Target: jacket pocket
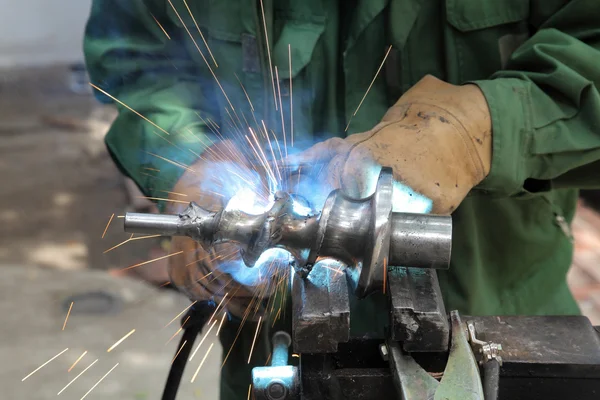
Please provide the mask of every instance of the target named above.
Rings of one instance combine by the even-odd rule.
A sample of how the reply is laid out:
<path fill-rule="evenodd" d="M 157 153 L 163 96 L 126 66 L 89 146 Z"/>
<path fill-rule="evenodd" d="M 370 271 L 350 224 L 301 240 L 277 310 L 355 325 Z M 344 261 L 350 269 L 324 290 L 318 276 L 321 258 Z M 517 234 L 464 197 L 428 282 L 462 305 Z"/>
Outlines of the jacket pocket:
<path fill-rule="evenodd" d="M 513 52 L 530 37 L 528 20 L 529 14 L 529 0 L 446 0 L 446 19 L 450 28 L 447 32 L 446 42 L 453 51 L 449 52 L 450 64 L 456 67 L 449 72 L 458 76 L 452 78 L 462 83 L 467 80 L 486 79 L 495 72 L 506 67 Z"/>
<path fill-rule="evenodd" d="M 577 196 L 571 191 L 567 190 L 553 190 L 550 183 L 549 189 L 539 193 L 524 192 L 514 198 L 517 203 L 524 204 L 528 203 L 536 205 L 530 207 L 531 215 L 537 215 L 538 223 L 542 226 L 551 224 L 554 230 L 560 231 L 569 242 L 573 243 L 574 239 L 571 226 Z"/>
<path fill-rule="evenodd" d="M 271 53 L 272 72 L 269 66 L 268 54 L 265 44 L 262 19 L 254 1 L 230 0 L 188 2 L 190 11 L 183 5 L 176 6 L 177 12 L 169 6 L 169 15 L 172 21 L 183 30 L 181 36 L 186 42 L 187 51 L 197 60 L 199 68 L 199 78 L 215 85 L 216 98 L 222 111 L 221 122 L 228 126 L 224 121 L 229 121 L 235 130 L 246 130 L 246 119 L 253 129 L 260 129 L 254 122 L 264 120 L 269 130 L 277 130 L 281 128 L 281 118 L 279 112 L 279 93 L 281 93 L 281 104 L 285 114 L 285 121 L 289 120 L 289 79 L 293 79 L 293 91 L 300 93 L 305 90 L 302 73 L 310 63 L 315 47 L 324 30 L 325 21 L 313 20 L 297 20 L 290 18 L 274 21 L 274 25 L 280 27 L 277 37 L 269 37 L 272 44 Z M 294 114 L 303 116 L 302 120 L 310 120 L 308 112 L 299 97 L 293 99 Z M 209 64 L 230 101 L 220 94 L 221 90 L 205 64 Z M 233 119 L 227 111 L 232 106 L 237 110 L 238 115 Z M 274 79 L 276 65 L 280 82 L 271 83 L 271 72 Z M 292 66 L 290 75 L 288 48 L 291 52 Z M 277 95 L 277 108 L 274 103 L 273 86 Z M 198 34 L 201 29 L 204 39 Z M 301 127 L 295 124 L 299 132 Z"/>
<path fill-rule="evenodd" d="M 453 27 L 462 32 L 468 32 L 476 30 L 484 29 L 500 25 L 515 23 L 527 19 L 529 12 L 529 0 L 446 0 L 446 10 L 447 20 Z"/>

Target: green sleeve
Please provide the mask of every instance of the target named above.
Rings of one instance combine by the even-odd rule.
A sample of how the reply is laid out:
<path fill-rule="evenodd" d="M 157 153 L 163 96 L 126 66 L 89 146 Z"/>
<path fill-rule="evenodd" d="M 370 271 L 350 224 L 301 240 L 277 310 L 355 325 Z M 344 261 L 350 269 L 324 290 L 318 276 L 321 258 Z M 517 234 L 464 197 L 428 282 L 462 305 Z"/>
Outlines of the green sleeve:
<path fill-rule="evenodd" d="M 214 86 L 206 66 L 195 63 L 181 43 L 186 42 L 180 38 L 183 29 L 170 25 L 165 1 L 117 0 L 94 0 L 85 35 L 84 48 L 91 83 L 97 86 L 118 100 L 113 99 L 95 89 L 96 96 L 102 101 L 115 103 L 119 112 L 106 137 L 106 143 L 111 155 L 123 173 L 132 178 L 147 196 L 164 198 L 184 171 L 213 140 L 208 134 L 209 130 L 202 121 L 208 118 L 216 122 L 213 98 Z M 151 122 L 139 117 L 138 112 Z"/>
<path fill-rule="evenodd" d="M 558 188 L 600 187 L 600 8 L 596 0 L 573 0 L 542 21 L 536 33 L 514 52 L 506 69 L 496 72 L 490 79 L 473 82 L 481 88 L 487 100 L 491 112 L 493 132 L 493 155 L 490 175 L 477 187 L 490 193 L 505 196 Z"/>

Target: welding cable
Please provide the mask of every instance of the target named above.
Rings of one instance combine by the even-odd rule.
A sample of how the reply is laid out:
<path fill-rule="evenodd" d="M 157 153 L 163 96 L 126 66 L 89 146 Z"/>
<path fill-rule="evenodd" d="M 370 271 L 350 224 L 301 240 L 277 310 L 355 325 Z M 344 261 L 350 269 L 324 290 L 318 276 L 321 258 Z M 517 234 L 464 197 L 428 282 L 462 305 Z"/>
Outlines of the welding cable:
<path fill-rule="evenodd" d="M 214 302 L 197 303 L 191 307 L 182 319 L 183 334 L 176 351 L 175 357 L 172 363 L 162 396 L 162 400 L 175 400 L 188 358 L 194 343 L 206 323 L 215 310 L 215 306 Z"/>
<path fill-rule="evenodd" d="M 496 359 L 492 359 L 484 363 L 483 368 L 483 380 L 484 400 L 498 400 L 499 385 L 500 369 L 500 364 Z"/>

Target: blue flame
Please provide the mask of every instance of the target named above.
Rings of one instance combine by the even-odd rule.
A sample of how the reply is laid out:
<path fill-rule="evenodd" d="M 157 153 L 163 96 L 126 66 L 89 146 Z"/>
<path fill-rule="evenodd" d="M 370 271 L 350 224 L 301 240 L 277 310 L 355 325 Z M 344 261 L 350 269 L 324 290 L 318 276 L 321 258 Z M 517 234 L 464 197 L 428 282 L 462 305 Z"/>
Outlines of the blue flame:
<path fill-rule="evenodd" d="M 271 208 L 274 202 L 274 196 L 270 194 L 268 201 L 265 201 L 258 196 L 255 189 L 247 186 L 241 188 L 229 201 L 224 210 L 239 210 L 248 214 L 255 215 L 262 214 Z"/>
<path fill-rule="evenodd" d="M 395 212 L 420 213 L 427 213 L 431 212 L 433 204 L 432 200 L 425 196 L 415 191 L 411 188 L 394 180 L 392 199 L 392 210 Z"/>
<path fill-rule="evenodd" d="M 298 200 L 294 200 L 292 204 L 292 208 L 294 212 L 295 213 L 300 216 L 308 216 L 313 214 L 313 212 L 312 208 L 306 205 L 302 204 Z"/>
<path fill-rule="evenodd" d="M 235 281 L 243 285 L 251 287 L 256 287 L 266 282 L 269 278 L 273 276 L 276 269 L 290 268 L 293 258 L 289 252 L 283 249 L 277 248 L 272 248 L 263 252 L 257 261 L 254 267 L 250 268 L 246 266 L 241 258 L 227 261 L 220 263 L 219 268 L 222 272 L 229 274 Z"/>

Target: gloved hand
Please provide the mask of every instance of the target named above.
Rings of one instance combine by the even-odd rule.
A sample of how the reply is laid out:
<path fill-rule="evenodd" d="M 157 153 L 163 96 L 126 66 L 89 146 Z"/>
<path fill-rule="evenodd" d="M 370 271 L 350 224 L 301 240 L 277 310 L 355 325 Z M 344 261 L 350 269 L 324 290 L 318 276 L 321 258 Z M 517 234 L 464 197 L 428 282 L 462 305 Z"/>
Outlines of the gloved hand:
<path fill-rule="evenodd" d="M 258 269 L 246 267 L 241 259 L 239 246 L 234 243 L 218 244 L 209 249 L 203 248 L 202 245 L 187 237 L 173 237 L 171 244 L 172 253 L 183 251 L 180 255 L 169 258 L 169 274 L 172 283 L 193 300 L 214 300 L 217 304 L 228 294 L 223 304 L 229 312 L 238 317 L 242 317 L 255 296 L 259 299 L 269 296 L 275 288 L 275 283 L 259 273 Z M 265 205 L 268 197 L 268 188 L 264 177 L 254 171 L 244 154 L 230 141 L 222 141 L 208 148 L 200 159 L 187 169 L 172 190 L 168 198 L 185 203 L 169 202 L 166 213 L 177 213 L 183 211 L 189 201 L 194 201 L 203 208 L 216 212 L 226 206 L 231 197 L 241 190 L 245 192 L 244 201 L 248 203 L 255 190 Z M 253 310 L 248 319 L 258 318 L 259 313 L 255 314 Z"/>
<path fill-rule="evenodd" d="M 290 163 L 308 167 L 323 162 L 322 183 L 332 188 L 341 188 L 349 195 L 359 197 L 372 193 L 380 166 L 392 167 L 396 180 L 430 199 L 433 203 L 431 212 L 437 214 L 448 214 L 455 210 L 471 189 L 483 180 L 489 173 L 491 167 L 492 147 L 491 119 L 485 97 L 476 85 L 454 86 L 431 76 L 426 76 L 410 89 L 387 112 L 380 123 L 370 131 L 351 135 L 344 139 L 334 138 L 317 144 L 291 159 Z"/>

